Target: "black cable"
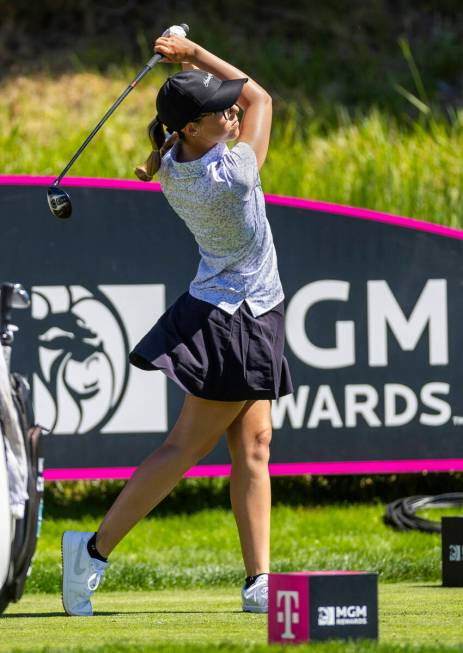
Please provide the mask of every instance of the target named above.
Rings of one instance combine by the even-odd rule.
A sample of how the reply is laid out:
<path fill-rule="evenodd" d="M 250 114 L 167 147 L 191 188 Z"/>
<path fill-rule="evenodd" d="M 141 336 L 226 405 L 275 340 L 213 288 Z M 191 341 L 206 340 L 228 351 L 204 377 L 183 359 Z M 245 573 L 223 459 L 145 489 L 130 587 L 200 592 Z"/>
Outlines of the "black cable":
<path fill-rule="evenodd" d="M 396 500 L 388 504 L 383 519 L 386 524 L 399 530 L 417 530 L 425 532 L 441 533 L 441 523 L 437 521 L 422 518 L 415 515 L 418 510 L 439 508 L 443 509 L 452 508 L 463 506 L 463 493 L 458 492 L 456 493 L 449 493 L 432 496 L 420 495 L 408 497 Z"/>

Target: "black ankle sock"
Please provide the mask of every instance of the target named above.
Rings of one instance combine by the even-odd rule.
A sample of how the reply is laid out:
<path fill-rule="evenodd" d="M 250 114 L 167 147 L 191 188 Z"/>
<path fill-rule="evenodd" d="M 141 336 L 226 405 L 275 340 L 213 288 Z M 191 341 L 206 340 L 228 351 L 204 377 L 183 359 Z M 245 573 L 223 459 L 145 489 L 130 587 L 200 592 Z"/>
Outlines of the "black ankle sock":
<path fill-rule="evenodd" d="M 94 533 L 94 534 L 89 540 L 87 544 L 87 550 L 90 557 L 95 558 L 101 561 L 106 562 L 107 562 L 107 558 L 103 557 L 98 551 L 96 547 L 96 533 Z"/>
<path fill-rule="evenodd" d="M 263 572 L 254 576 L 247 576 L 245 580 L 245 589 L 247 589 L 255 582 L 257 578 L 265 573 L 266 572 Z"/>

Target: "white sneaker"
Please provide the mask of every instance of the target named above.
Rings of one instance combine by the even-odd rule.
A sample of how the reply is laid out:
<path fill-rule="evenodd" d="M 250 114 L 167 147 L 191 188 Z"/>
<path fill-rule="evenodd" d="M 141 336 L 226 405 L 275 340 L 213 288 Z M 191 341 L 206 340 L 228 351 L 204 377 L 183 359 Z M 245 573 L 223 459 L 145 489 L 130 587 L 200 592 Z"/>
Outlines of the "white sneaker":
<path fill-rule="evenodd" d="M 67 614 L 73 616 L 91 616 L 93 612 L 90 599 L 100 582 L 109 563 L 90 557 L 87 550 L 87 543 L 94 533 L 67 531 L 62 535 L 62 600 L 64 609 Z"/>
<path fill-rule="evenodd" d="M 268 612 L 268 574 L 260 574 L 252 585 L 246 589 L 245 584 L 242 589 L 242 602 L 243 612 L 264 613 Z"/>

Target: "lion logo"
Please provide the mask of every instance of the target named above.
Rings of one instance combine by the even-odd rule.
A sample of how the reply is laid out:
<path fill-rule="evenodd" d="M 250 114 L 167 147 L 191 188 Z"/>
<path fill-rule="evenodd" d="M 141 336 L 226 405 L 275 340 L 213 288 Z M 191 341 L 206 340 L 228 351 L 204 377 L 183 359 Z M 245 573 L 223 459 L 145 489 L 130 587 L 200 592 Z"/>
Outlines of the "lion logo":
<path fill-rule="evenodd" d="M 85 433 L 94 429 L 101 429 L 109 421 L 121 402 L 128 379 L 128 366 L 127 359 L 129 346 L 126 332 L 120 317 L 106 295 L 99 290 L 92 292 L 81 286 L 43 286 L 32 290 L 33 321 L 37 345 L 34 369 L 35 375 L 34 398 L 46 406 L 52 432 L 64 434 L 73 433 Z"/>

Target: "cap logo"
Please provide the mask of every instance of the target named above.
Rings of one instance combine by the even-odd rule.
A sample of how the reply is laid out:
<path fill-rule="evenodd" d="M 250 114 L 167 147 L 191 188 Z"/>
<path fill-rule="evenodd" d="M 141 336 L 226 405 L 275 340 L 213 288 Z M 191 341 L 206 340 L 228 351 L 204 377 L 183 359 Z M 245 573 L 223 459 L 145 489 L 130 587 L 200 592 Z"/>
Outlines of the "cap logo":
<path fill-rule="evenodd" d="M 205 87 L 208 87 L 210 82 L 213 77 L 214 76 L 210 73 L 209 72 L 203 80 L 203 83 Z"/>

